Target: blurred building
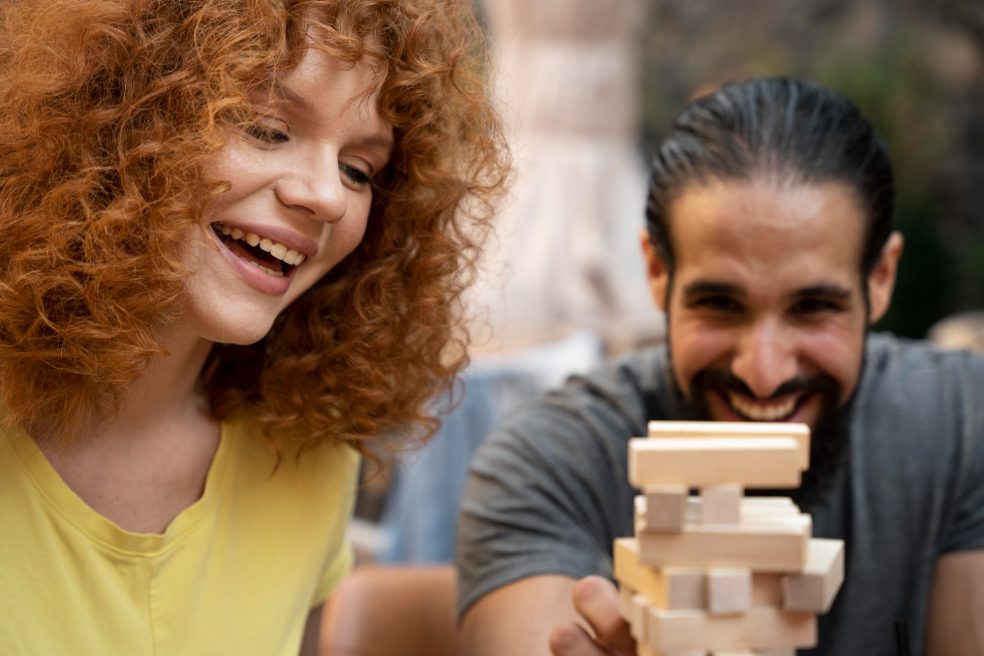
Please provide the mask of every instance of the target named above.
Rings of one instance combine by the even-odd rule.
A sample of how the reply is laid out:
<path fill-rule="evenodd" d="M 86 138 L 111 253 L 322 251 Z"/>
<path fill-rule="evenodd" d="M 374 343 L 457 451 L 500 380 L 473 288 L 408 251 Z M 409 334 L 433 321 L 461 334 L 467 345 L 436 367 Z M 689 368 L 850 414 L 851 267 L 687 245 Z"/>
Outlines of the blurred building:
<path fill-rule="evenodd" d="M 495 54 L 493 76 L 515 161 L 515 182 L 497 218 L 496 234 L 488 245 L 480 276 L 468 299 L 479 353 L 506 353 L 549 342 L 580 331 L 596 334 L 612 351 L 661 334 L 661 316 L 653 307 L 646 283 L 638 238 L 644 223 L 646 172 L 639 144 L 639 46 L 645 22 L 647 0 L 484 0 Z"/>

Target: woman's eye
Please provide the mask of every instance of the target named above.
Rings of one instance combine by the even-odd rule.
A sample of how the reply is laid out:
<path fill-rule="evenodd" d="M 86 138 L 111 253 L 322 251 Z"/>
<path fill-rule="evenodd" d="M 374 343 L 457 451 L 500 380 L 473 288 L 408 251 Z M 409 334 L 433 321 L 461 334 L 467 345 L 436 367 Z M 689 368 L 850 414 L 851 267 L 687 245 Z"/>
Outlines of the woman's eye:
<path fill-rule="evenodd" d="M 340 164 L 340 169 L 347 178 L 358 187 L 371 187 L 373 181 L 370 173 L 350 164 L 345 164 Z"/>
<path fill-rule="evenodd" d="M 256 140 L 265 144 L 274 145 L 284 143 L 289 140 L 289 135 L 283 130 L 261 123 L 255 121 L 246 124 L 243 129 L 248 136 Z"/>

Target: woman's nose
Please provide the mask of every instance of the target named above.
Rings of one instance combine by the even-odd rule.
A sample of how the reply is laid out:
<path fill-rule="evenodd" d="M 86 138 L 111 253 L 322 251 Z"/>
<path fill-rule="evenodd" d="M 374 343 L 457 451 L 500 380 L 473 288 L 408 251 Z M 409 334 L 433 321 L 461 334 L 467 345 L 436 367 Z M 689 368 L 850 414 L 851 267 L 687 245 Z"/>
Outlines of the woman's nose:
<path fill-rule="evenodd" d="M 305 210 L 316 220 L 332 223 L 339 221 L 345 215 L 347 195 L 336 153 L 323 149 L 307 157 L 293 162 L 290 168 L 284 172 L 276 187 L 278 199 L 286 206 Z"/>

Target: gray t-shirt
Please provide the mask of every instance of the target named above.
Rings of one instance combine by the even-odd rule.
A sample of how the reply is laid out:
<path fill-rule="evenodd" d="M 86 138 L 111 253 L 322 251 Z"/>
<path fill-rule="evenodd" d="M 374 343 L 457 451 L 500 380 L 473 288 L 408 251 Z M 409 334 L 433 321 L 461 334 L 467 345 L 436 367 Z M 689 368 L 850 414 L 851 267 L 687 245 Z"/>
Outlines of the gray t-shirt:
<path fill-rule="evenodd" d="M 936 558 L 949 552 L 984 548 L 984 358 L 969 353 L 940 351 L 925 344 L 876 334 L 868 338 L 865 371 L 857 396 L 846 457 L 837 466 L 822 498 L 802 509 L 813 516 L 814 535 L 846 540 L 846 579 L 831 611 L 819 619 L 820 647 L 805 654 L 896 656 L 896 622 L 904 622 L 913 655 L 922 652 L 929 592 Z M 457 562 L 460 570 L 459 615 L 486 593 L 524 577 L 553 573 L 578 578 L 592 574 L 611 576 L 611 549 L 614 538 L 633 534 L 632 500 L 636 493 L 627 482 L 627 439 L 646 434 L 647 419 L 678 419 L 664 349 L 659 348 L 631 355 L 585 377 L 572 377 L 564 387 L 513 412 L 482 446 L 472 464 L 459 519 Z"/>

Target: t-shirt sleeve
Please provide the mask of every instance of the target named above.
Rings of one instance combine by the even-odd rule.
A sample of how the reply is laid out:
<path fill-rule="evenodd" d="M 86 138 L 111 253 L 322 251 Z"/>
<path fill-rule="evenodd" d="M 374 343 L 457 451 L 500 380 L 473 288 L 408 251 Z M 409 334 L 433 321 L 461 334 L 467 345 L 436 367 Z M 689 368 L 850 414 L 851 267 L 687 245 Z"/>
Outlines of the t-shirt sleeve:
<path fill-rule="evenodd" d="M 326 567 L 320 582 L 314 593 L 311 604 L 312 608 L 324 602 L 333 590 L 352 569 L 354 558 L 353 549 L 347 541 L 335 554 Z"/>
<path fill-rule="evenodd" d="M 577 578 L 592 574 L 611 575 L 611 543 L 631 522 L 631 491 L 625 477 L 625 438 L 638 428 L 616 412 L 599 411 L 586 414 L 574 409 L 540 402 L 516 414 L 489 436 L 473 460 L 461 505 L 456 556 L 459 570 L 459 618 L 482 596 L 516 580 L 540 574 L 559 574 Z"/>
<path fill-rule="evenodd" d="M 331 541 L 331 547 L 326 556 L 324 566 L 310 604 L 312 608 L 325 601 L 332 591 L 351 570 L 354 562 L 354 551 L 347 536 L 347 531 L 354 507 L 360 459 L 355 451 L 346 447 L 339 450 L 340 455 L 335 463 L 336 467 L 335 475 L 324 478 L 328 484 L 326 491 L 326 500 L 323 507 L 333 509 L 328 520 L 331 525 L 330 532 L 334 537 Z"/>
<path fill-rule="evenodd" d="M 956 486 L 956 504 L 954 513 L 942 536 L 941 553 L 984 549 L 984 358 L 971 358 L 967 367 L 963 369 L 963 378 L 958 386 L 961 391 L 961 415 L 964 420 L 960 426 L 960 455 Z"/>

